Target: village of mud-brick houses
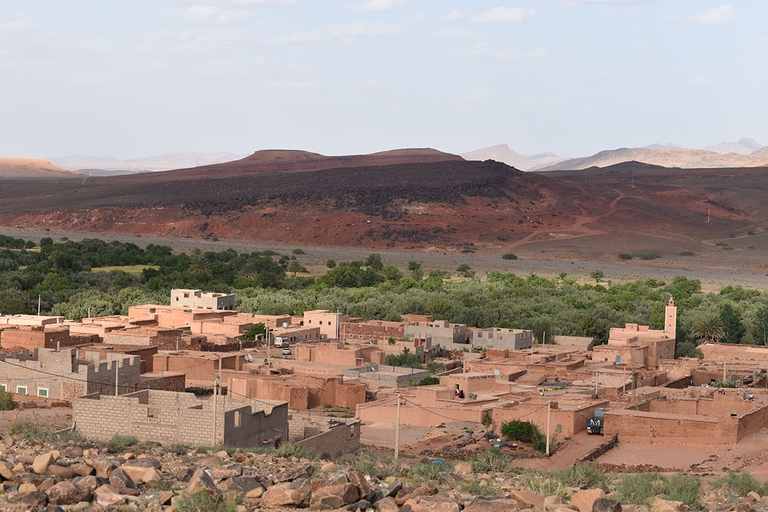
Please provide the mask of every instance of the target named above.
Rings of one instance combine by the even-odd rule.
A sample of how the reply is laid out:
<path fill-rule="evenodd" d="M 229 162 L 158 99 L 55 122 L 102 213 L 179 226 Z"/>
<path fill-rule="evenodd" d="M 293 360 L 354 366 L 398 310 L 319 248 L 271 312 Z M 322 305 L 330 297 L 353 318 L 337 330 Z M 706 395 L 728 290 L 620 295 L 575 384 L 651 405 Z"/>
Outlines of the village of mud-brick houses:
<path fill-rule="evenodd" d="M 635 324 L 611 328 L 608 344 L 595 345 L 592 338 L 554 336 L 554 344 L 536 344 L 531 331 L 496 328 L 480 329 L 417 315 L 404 315 L 399 322 L 367 321 L 324 310 L 304 312 L 301 316 L 244 314 L 234 310 L 234 296 L 204 293 L 199 290 L 172 290 L 171 305 L 130 306 L 127 316 L 90 317 L 78 322 L 48 316 L 0 316 L 0 390 L 10 392 L 23 407 L 72 407 L 73 428 L 90 439 L 105 440 L 119 434 L 153 442 L 242 447 L 272 447 L 291 440 L 317 453 L 334 456 L 360 448 L 361 426 L 394 422 L 399 408 L 402 427 L 432 427 L 449 422 L 489 422 L 497 432 L 502 423 L 518 419 L 549 426 L 560 441 L 584 431 L 595 409 L 605 409 L 604 434 L 625 442 L 685 445 L 734 444 L 768 426 L 768 347 L 718 344 L 701 345 L 702 358 L 674 359 L 676 308 L 671 298 L 666 306 L 663 330 Z M 431 374 L 427 370 L 384 365 L 387 354 L 422 353 L 426 362 L 440 361 L 439 384 L 413 386 Z M 266 332 L 247 342 L 242 337 L 256 323 L 266 326 Z M 329 419 L 328 411 L 349 412 L 345 419 Z"/>

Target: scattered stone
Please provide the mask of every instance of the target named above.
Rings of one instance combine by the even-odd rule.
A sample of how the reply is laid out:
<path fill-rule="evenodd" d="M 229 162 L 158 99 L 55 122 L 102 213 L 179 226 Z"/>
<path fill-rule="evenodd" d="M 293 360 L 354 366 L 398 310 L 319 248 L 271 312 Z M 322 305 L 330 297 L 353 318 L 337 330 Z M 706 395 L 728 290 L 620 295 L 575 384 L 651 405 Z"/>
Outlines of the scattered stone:
<path fill-rule="evenodd" d="M 288 482 L 300 478 L 310 478 L 314 472 L 315 467 L 308 463 L 304 463 L 292 468 L 287 469 L 276 476 L 276 482 Z"/>
<path fill-rule="evenodd" d="M 215 484 L 210 474 L 204 469 L 198 469 L 190 479 L 186 489 L 188 493 L 193 493 L 200 490 L 205 490 L 214 496 L 218 497 L 222 495 L 221 491 Z"/>
<path fill-rule="evenodd" d="M 21 493 L 26 493 L 35 492 L 38 490 L 35 484 L 34 484 L 30 482 L 24 482 L 19 485 L 18 492 Z"/>
<path fill-rule="evenodd" d="M 622 512 L 622 505 L 618 501 L 606 498 L 598 498 L 593 502 L 592 512 Z"/>
<path fill-rule="evenodd" d="M 62 481 L 49 488 L 46 492 L 50 503 L 54 505 L 72 505 L 84 501 L 90 501 L 91 497 L 91 491 L 69 481 Z"/>
<path fill-rule="evenodd" d="M 466 462 L 460 462 L 454 465 L 453 472 L 459 475 L 467 475 L 473 472 L 471 464 Z"/>
<path fill-rule="evenodd" d="M 521 508 L 532 508 L 538 510 L 544 510 L 544 498 L 532 492 L 524 490 L 513 490 L 510 494 L 512 498 L 516 500 Z M 591 508 L 587 511 L 582 510 L 579 508 L 580 512 L 591 512 Z"/>
<path fill-rule="evenodd" d="M 71 467 L 64 467 L 53 464 L 53 465 L 48 466 L 47 471 L 48 475 L 54 476 L 66 480 L 74 478 L 75 474 Z"/>
<path fill-rule="evenodd" d="M 32 463 L 32 471 L 37 474 L 41 475 L 45 475 L 47 473 L 48 467 L 54 463 L 55 459 L 52 453 L 48 451 L 48 453 L 41 454 L 35 457 Z"/>
<path fill-rule="evenodd" d="M 48 503 L 49 499 L 48 495 L 46 493 L 38 491 L 34 491 L 25 494 L 20 499 L 19 503 L 32 509 L 40 508 L 45 506 Z"/>
<path fill-rule="evenodd" d="M 476 497 L 464 510 L 464 512 L 516 512 L 520 510 L 520 507 L 517 501 L 513 499 L 493 499 L 482 497 Z"/>
<path fill-rule="evenodd" d="M 346 475 L 348 481 L 357 487 L 361 498 L 367 498 L 371 492 L 371 487 L 369 483 L 363 474 L 359 470 L 353 469 L 348 471 Z"/>
<path fill-rule="evenodd" d="M 258 479 L 252 476 L 236 476 L 231 479 L 230 488 L 244 493 L 248 493 L 253 490 L 258 488 L 264 490 L 264 488 Z"/>
<path fill-rule="evenodd" d="M 95 472 L 95 468 L 89 464 L 83 463 L 77 463 L 70 466 L 76 476 L 82 476 L 93 475 Z"/>
<path fill-rule="evenodd" d="M 561 507 L 567 503 L 562 497 L 558 496 L 548 496 L 544 498 L 544 509 L 547 511 L 552 511 L 556 509 Z"/>
<path fill-rule="evenodd" d="M 392 497 L 386 497 L 374 503 L 373 507 L 376 512 L 398 512 L 399 508 L 394 498 Z"/>
<path fill-rule="evenodd" d="M 134 467 L 153 468 L 159 471 L 162 467 L 161 463 L 158 459 L 150 457 L 142 457 L 132 460 L 128 460 L 123 464 L 122 468 L 129 467 Z"/>
<path fill-rule="evenodd" d="M 101 506 L 106 507 L 113 507 L 125 503 L 126 497 L 122 495 L 112 487 L 109 485 L 103 485 L 94 491 L 93 496 L 96 503 Z"/>
<path fill-rule="evenodd" d="M 111 473 L 109 477 L 109 482 L 116 490 L 122 494 L 132 494 L 125 491 L 134 491 L 138 490 L 137 486 L 129 474 L 121 468 L 115 468 Z"/>
<path fill-rule="evenodd" d="M 14 476 L 13 466 L 10 462 L 4 461 L 0 461 L 0 477 L 4 480 L 13 480 Z"/>

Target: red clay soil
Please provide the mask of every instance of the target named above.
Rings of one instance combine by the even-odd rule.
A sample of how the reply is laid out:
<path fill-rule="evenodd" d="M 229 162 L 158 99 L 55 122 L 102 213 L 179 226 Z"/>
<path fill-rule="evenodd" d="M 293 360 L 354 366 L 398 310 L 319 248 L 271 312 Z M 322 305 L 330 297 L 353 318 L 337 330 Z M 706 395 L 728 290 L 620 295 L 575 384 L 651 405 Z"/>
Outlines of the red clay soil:
<path fill-rule="evenodd" d="M 694 170 L 668 169 L 630 162 L 604 169 L 537 174 L 521 172 L 494 161 L 472 162 L 432 150 L 405 150 L 352 157 L 330 157 L 304 152 L 263 151 L 236 162 L 194 169 L 116 177 L 69 180 L 4 180 L 0 193 L 0 225 L 21 227 L 30 230 L 237 240 L 304 246 L 360 247 L 374 249 L 392 248 L 421 251 L 498 253 L 511 252 L 529 257 L 572 258 L 615 261 L 619 252 L 656 252 L 671 257 L 689 249 L 715 262 L 738 255 L 741 260 L 757 257 L 768 244 L 762 225 L 768 217 L 768 203 L 763 200 L 768 189 L 768 168 Z M 713 240 L 727 238 L 734 251 L 726 254 Z"/>

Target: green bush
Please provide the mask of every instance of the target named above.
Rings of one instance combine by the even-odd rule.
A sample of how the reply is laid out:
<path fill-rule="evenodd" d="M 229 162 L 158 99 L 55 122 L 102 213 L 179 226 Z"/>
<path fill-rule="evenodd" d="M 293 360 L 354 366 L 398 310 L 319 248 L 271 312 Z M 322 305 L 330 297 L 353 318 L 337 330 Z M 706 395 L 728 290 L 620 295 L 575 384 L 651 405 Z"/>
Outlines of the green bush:
<path fill-rule="evenodd" d="M 446 364 L 435 361 L 431 361 L 426 364 L 426 368 L 430 373 L 432 375 L 445 372 L 446 370 Z"/>
<path fill-rule="evenodd" d="M 493 485 L 484 485 L 478 480 L 472 480 L 467 482 L 462 483 L 460 487 L 460 491 L 471 495 L 487 497 L 495 497 L 500 496 L 501 492 L 498 488 Z"/>
<path fill-rule="evenodd" d="M 658 473 L 648 472 L 647 473 L 631 474 L 622 475 L 615 489 L 617 500 L 623 504 L 650 505 L 650 502 L 657 496 L 666 494 L 666 478 Z"/>
<path fill-rule="evenodd" d="M 304 250 L 299 248 L 296 248 L 292 250 L 292 253 L 295 255 L 301 255 L 305 254 L 305 252 Z"/>
<path fill-rule="evenodd" d="M 506 253 L 502 255 L 502 259 L 507 260 L 515 260 L 519 258 L 515 255 L 516 254 L 511 253 Z"/>
<path fill-rule="evenodd" d="M 16 403 L 14 402 L 12 393 L 4 391 L 0 391 L 0 411 L 5 411 L 12 410 L 16 408 Z"/>
<path fill-rule="evenodd" d="M 624 504 L 640 504 L 649 505 L 654 498 L 658 496 L 671 501 L 680 501 L 692 508 L 701 509 L 701 487 L 698 478 L 690 475 L 678 474 L 668 478 L 658 473 L 647 473 L 623 475 L 615 489 L 618 501 Z"/>
<path fill-rule="evenodd" d="M 690 251 L 682 251 L 678 255 L 688 257 L 695 256 L 694 252 Z"/>
<path fill-rule="evenodd" d="M 215 497 L 207 491 L 203 489 L 192 493 L 187 493 L 183 495 L 175 502 L 173 507 L 176 512 L 236 512 L 236 506 L 225 501 L 225 500 Z"/>
<path fill-rule="evenodd" d="M 399 462 L 392 457 L 374 455 L 364 452 L 359 454 L 347 454 L 342 456 L 336 460 L 337 464 L 356 469 L 365 475 L 380 479 L 382 480 L 391 476 L 407 476 L 408 472 Z"/>
<path fill-rule="evenodd" d="M 522 485 L 524 489 L 544 497 L 551 496 L 558 496 L 562 498 L 567 498 L 569 494 L 569 488 L 556 479 L 552 478 L 546 478 L 540 475 L 526 475 L 523 479 Z"/>
<path fill-rule="evenodd" d="M 715 245 L 715 246 L 720 247 L 727 247 L 730 245 L 726 242 L 717 242 Z"/>
<path fill-rule="evenodd" d="M 139 443 L 138 439 L 134 436 L 116 434 L 107 442 L 106 446 L 111 453 L 120 453 L 126 451 L 127 448 L 135 445 Z"/>
<path fill-rule="evenodd" d="M 519 469 L 514 466 L 514 458 L 509 454 L 496 449 L 491 449 L 475 455 L 466 461 L 471 464 L 473 472 L 519 472 Z"/>
<path fill-rule="evenodd" d="M 655 253 L 639 253 L 638 252 L 637 257 L 642 260 L 652 260 L 661 258 L 660 254 L 653 252 Z"/>
<path fill-rule="evenodd" d="M 666 495 L 666 499 L 673 501 L 677 501 L 682 502 L 692 508 L 698 509 L 702 509 L 701 496 L 701 483 L 697 477 L 680 473 L 669 477 Z"/>
<path fill-rule="evenodd" d="M 537 427 L 532 423 L 528 421 L 512 420 L 513 421 L 503 423 L 501 426 L 501 434 L 509 440 L 530 442 L 540 436 Z"/>
<path fill-rule="evenodd" d="M 487 428 L 491 427 L 493 421 L 491 413 L 489 411 L 485 411 L 482 416 L 481 420 L 481 424 L 485 427 Z"/>
<path fill-rule="evenodd" d="M 609 489 L 610 479 L 601 471 L 595 466 L 591 464 L 576 464 L 573 468 L 565 469 L 554 472 L 553 477 L 568 487 L 575 487 L 583 489 L 593 489 L 600 488 L 607 492 Z"/>
<path fill-rule="evenodd" d="M 436 385 L 440 383 L 440 379 L 437 377 L 432 376 L 428 376 L 416 382 L 411 384 L 411 386 L 420 387 L 418 386 L 423 386 Z"/>
<path fill-rule="evenodd" d="M 727 486 L 730 497 L 746 497 L 749 492 L 756 492 L 762 495 L 768 491 L 768 485 L 763 485 L 751 474 L 747 472 L 738 473 L 730 472 L 727 475 L 712 482 L 713 487 L 717 488 L 724 485 Z"/>
<path fill-rule="evenodd" d="M 628 253 L 619 253 L 618 256 L 619 259 L 624 260 L 629 260 L 633 259 L 633 255 Z"/>
<path fill-rule="evenodd" d="M 310 451 L 294 442 L 289 441 L 281 444 L 276 448 L 273 448 L 270 452 L 273 456 L 280 457 L 312 458 L 315 455 Z"/>
<path fill-rule="evenodd" d="M 409 476 L 410 480 L 416 485 L 425 484 L 423 483 L 435 485 L 443 474 L 452 470 L 452 466 L 437 464 L 430 462 L 418 462 L 411 465 Z"/>

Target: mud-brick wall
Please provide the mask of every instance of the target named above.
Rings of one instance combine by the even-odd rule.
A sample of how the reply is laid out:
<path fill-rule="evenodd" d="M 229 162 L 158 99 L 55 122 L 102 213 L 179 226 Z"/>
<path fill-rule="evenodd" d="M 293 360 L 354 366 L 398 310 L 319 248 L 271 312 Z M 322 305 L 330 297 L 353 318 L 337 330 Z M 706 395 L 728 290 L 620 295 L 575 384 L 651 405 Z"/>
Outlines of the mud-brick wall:
<path fill-rule="evenodd" d="M 617 434 L 620 442 L 624 441 L 657 444 L 695 445 L 724 445 L 735 444 L 738 438 L 739 418 L 731 417 L 717 417 L 697 416 L 663 413 L 648 413 L 623 410 L 606 411 L 605 418 L 605 436 Z"/>

